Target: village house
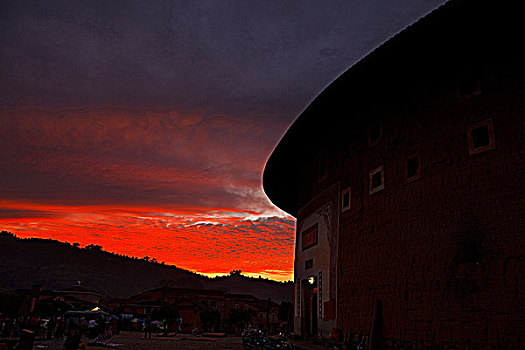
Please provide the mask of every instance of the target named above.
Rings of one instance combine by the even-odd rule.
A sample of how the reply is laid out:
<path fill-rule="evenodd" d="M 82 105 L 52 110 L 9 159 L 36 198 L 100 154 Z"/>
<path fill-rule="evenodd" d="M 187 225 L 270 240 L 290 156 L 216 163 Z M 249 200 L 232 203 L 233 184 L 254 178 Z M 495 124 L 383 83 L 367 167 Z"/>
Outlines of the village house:
<path fill-rule="evenodd" d="M 96 307 L 98 307 L 104 310 L 109 310 L 107 307 L 101 304 L 101 294 L 93 290 L 86 288 L 80 281 L 76 281 L 69 287 L 58 290 L 44 290 L 41 285 L 35 285 L 30 289 L 18 289 L 15 294 L 22 296 L 24 300 L 19 311 L 20 314 L 31 314 L 36 313 L 42 315 L 50 315 L 54 313 L 69 311 L 82 311 L 91 310 Z"/>
<path fill-rule="evenodd" d="M 326 337 L 334 327 L 341 328 L 345 338 L 358 341 L 370 348 L 485 346 L 493 348 L 521 348 L 525 347 L 525 165 L 525 60 L 521 52 L 523 30 L 519 11 L 516 3 L 463 0 L 452 0 L 400 32 L 341 75 L 314 100 L 287 131 L 267 161 L 263 177 L 264 190 L 273 203 L 297 218 L 294 276 L 294 333 L 301 338 Z"/>
<path fill-rule="evenodd" d="M 54 291 L 55 296 L 63 298 L 65 300 L 74 300 L 87 303 L 94 305 L 99 305 L 101 298 L 101 294 L 93 290 L 87 289 L 80 281 L 76 281 L 73 285 L 69 287 L 62 290 L 58 290 Z"/>
<path fill-rule="evenodd" d="M 266 329 L 269 325 L 271 333 L 276 331 L 284 324 L 278 318 L 279 304 L 268 300 L 261 300 L 251 295 L 237 294 L 230 294 L 217 290 L 212 290 L 183 288 L 161 287 L 132 296 L 128 299 L 116 299 L 108 304 L 116 313 L 133 315 L 142 318 L 152 318 L 164 307 L 168 307 L 175 311 L 180 322 L 181 332 L 190 332 L 194 329 L 208 328 L 213 331 L 226 330 L 240 334 L 241 328 L 248 327 Z M 218 321 L 210 325 L 204 324 L 203 313 L 210 318 L 218 317 Z"/>
<path fill-rule="evenodd" d="M 229 311 L 229 322 L 233 328 L 233 333 L 240 334 L 242 330 L 251 328 L 256 329 L 269 329 L 270 334 L 275 334 L 285 326 L 286 320 L 279 320 L 278 316 L 280 305 L 270 300 L 265 300 L 259 299 L 251 295 L 239 294 L 225 294 L 227 302 L 227 308 Z"/>
<path fill-rule="evenodd" d="M 125 301 L 125 306 L 123 310 L 126 313 L 130 313 L 142 315 L 150 315 L 163 304 L 172 304 L 179 301 L 183 298 L 189 299 L 195 301 L 203 308 L 213 310 L 217 310 L 220 314 L 224 314 L 224 300 L 225 302 L 224 292 L 220 291 L 199 289 L 160 287 L 133 296 Z"/>

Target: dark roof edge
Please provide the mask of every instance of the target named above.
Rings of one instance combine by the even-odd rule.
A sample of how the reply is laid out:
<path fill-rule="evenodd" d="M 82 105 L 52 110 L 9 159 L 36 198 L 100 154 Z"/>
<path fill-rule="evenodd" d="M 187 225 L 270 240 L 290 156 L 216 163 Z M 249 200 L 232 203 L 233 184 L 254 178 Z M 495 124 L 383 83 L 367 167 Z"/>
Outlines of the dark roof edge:
<path fill-rule="evenodd" d="M 399 43 L 414 34 L 414 32 L 425 26 L 460 4 L 467 2 L 463 0 L 450 0 L 421 17 L 389 38 L 349 68 L 334 80 L 315 98 L 297 118 L 284 134 L 267 160 L 263 174 L 263 188 L 270 201 L 282 210 L 295 217 L 300 209 L 295 201 L 295 197 L 292 179 L 285 177 L 297 167 L 293 163 L 297 161 L 298 147 L 294 142 L 305 126 L 316 108 L 327 100 L 332 91 L 337 90 L 339 86 L 353 75 L 358 73 L 371 64 L 373 60 L 379 57 Z M 479 0 L 483 4 L 484 0 Z"/>
<path fill-rule="evenodd" d="M 278 164 L 283 162 L 283 158 L 287 158 L 293 168 L 294 152 L 290 152 L 289 147 L 295 138 L 295 134 L 299 133 L 307 119 L 317 105 L 322 103 L 330 92 L 335 89 L 352 74 L 366 66 L 372 60 L 387 50 L 398 41 L 402 39 L 424 24 L 456 4 L 461 0 L 450 0 L 445 3 L 432 10 L 390 37 L 354 64 L 343 73 L 331 82 L 305 109 L 296 119 L 284 134 L 275 147 L 272 153 L 268 158 L 265 165 L 263 175 L 263 188 L 270 201 L 275 205 L 289 214 L 296 217 L 299 209 L 296 203 L 292 202 L 293 195 L 289 194 L 285 196 L 275 186 L 277 176 L 282 178 L 282 171 L 277 171 Z M 289 186 L 281 184 L 281 187 L 285 187 L 289 191 L 293 190 Z"/>

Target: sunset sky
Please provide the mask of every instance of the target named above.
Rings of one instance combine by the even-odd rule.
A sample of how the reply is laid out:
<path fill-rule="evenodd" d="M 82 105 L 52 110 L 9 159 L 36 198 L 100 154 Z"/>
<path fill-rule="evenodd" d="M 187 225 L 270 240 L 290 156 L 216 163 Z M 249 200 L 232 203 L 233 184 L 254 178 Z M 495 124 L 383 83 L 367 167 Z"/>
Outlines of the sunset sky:
<path fill-rule="evenodd" d="M 260 186 L 265 162 L 284 132 L 320 91 L 341 73 L 394 34 L 444 1 L 437 0 L 245 1 L 0 1 L 0 167 L 0 228 L 22 237 L 51 238 L 81 245 L 98 244 L 108 251 L 139 257 L 147 256 L 192 271 L 212 275 L 239 269 L 245 274 L 287 281 L 293 277 L 294 219 L 271 204 Z"/>

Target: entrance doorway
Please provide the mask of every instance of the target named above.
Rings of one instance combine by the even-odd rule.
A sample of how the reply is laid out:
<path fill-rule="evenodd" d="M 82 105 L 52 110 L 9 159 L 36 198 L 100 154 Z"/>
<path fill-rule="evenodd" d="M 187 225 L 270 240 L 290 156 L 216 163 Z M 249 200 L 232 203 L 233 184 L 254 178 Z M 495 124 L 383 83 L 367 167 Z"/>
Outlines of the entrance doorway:
<path fill-rule="evenodd" d="M 302 290 L 304 291 L 302 294 L 302 299 L 303 310 L 301 322 L 301 336 L 305 339 L 317 336 L 318 332 L 318 305 L 317 278 L 313 276 L 302 281 Z"/>

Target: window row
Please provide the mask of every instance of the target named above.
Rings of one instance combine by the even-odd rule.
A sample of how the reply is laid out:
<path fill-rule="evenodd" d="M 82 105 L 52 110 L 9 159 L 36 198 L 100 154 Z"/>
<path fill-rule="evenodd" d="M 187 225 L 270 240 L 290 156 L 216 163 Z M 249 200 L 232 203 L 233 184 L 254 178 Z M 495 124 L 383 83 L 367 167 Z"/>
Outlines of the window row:
<path fill-rule="evenodd" d="M 469 155 L 480 153 L 495 148 L 495 139 L 492 119 L 488 119 L 474 124 L 469 125 L 467 129 L 467 134 Z M 419 174 L 419 160 L 416 155 L 407 160 L 406 173 L 408 182 L 417 178 Z M 370 127 L 369 132 L 369 146 L 371 147 L 377 144 L 381 141 L 383 131 L 381 122 L 377 122 Z M 327 160 L 326 152 L 321 152 L 318 159 L 318 183 L 327 178 Z M 376 168 L 371 175 L 371 194 L 382 189 L 382 169 Z"/>
<path fill-rule="evenodd" d="M 492 119 L 488 119 L 468 126 L 467 133 L 468 138 L 469 154 L 476 154 L 494 148 L 495 145 L 494 140 L 494 133 Z M 369 129 L 369 147 L 371 148 L 380 142 L 382 138 L 382 122 L 375 122 Z M 326 173 L 326 165 L 323 164 L 323 172 Z M 326 163 L 325 159 L 323 163 Z"/>
<path fill-rule="evenodd" d="M 495 148 L 495 141 L 493 125 L 491 118 L 483 121 L 473 124 L 468 127 L 467 134 L 469 150 L 470 155 L 480 153 Z M 411 182 L 420 178 L 421 173 L 420 160 L 419 155 L 416 154 L 407 158 L 405 168 L 405 176 L 406 182 Z M 375 193 L 384 189 L 384 170 L 382 165 L 370 171 L 369 176 L 369 194 Z M 341 212 L 349 210 L 351 206 L 351 188 L 347 187 L 342 191 L 341 198 Z M 378 132 L 381 134 L 381 127 Z"/>
<path fill-rule="evenodd" d="M 369 176 L 369 194 L 375 193 L 384 189 L 384 170 L 383 166 L 380 166 L 370 171 Z M 407 159 L 405 172 L 406 176 L 406 181 L 411 182 L 419 178 L 421 173 L 420 166 L 419 155 L 415 155 Z M 341 200 L 341 211 L 343 212 L 350 209 L 351 205 L 351 188 L 347 187 L 342 191 Z"/>

